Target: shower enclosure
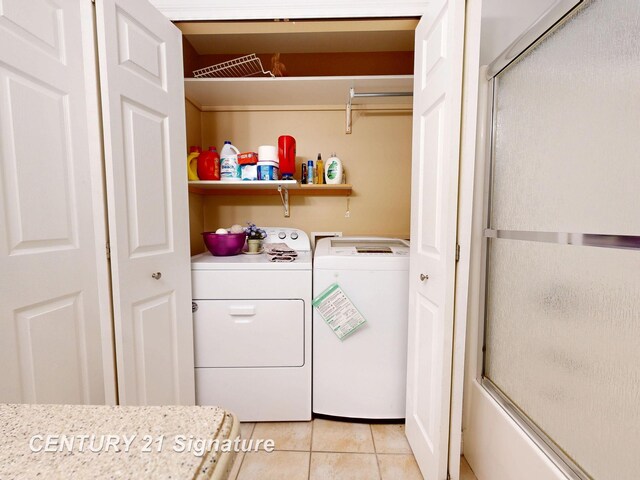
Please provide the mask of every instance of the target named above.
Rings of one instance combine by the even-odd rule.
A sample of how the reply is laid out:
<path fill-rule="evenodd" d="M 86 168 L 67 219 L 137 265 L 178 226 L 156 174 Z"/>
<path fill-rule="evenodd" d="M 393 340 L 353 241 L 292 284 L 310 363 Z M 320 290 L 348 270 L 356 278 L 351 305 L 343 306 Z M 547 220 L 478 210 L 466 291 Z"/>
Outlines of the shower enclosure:
<path fill-rule="evenodd" d="M 640 477 L 640 2 L 636 0 L 590 0 L 580 4 L 509 64 L 500 60 L 490 67 L 493 99 L 484 250 L 484 307 L 485 311 L 483 385 L 571 479 L 632 480 Z"/>

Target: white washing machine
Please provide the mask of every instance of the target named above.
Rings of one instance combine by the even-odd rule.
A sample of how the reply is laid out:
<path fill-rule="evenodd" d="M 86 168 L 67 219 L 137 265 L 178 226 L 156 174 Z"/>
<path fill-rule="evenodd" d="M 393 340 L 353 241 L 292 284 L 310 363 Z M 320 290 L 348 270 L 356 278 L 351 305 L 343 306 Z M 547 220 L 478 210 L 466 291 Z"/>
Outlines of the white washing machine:
<path fill-rule="evenodd" d="M 403 240 L 371 237 L 322 238 L 315 247 L 313 288 L 314 298 L 336 282 L 366 320 L 363 325 L 341 341 L 314 308 L 313 321 L 313 412 L 321 414 L 344 417 L 378 419 L 405 418 L 405 408 L 409 271 L 409 243 Z"/>
<path fill-rule="evenodd" d="M 291 421 L 311 419 L 311 330 L 312 258 L 309 239 L 304 231 L 288 228 L 265 228 L 268 234 L 265 243 L 285 243 L 299 253 L 296 260 L 289 263 L 273 263 L 267 254 L 253 255 L 242 254 L 230 257 L 215 257 L 208 252 L 192 257 L 192 274 L 196 401 L 197 405 L 218 405 L 233 411 L 241 421 Z"/>

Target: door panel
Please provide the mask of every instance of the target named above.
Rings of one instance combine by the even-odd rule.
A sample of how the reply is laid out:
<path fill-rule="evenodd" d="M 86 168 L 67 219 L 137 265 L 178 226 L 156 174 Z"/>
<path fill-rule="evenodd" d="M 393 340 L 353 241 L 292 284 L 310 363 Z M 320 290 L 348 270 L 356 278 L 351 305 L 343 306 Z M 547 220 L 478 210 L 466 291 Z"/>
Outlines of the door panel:
<path fill-rule="evenodd" d="M 414 417 L 419 429 L 426 438 L 430 448 L 434 448 L 431 439 L 435 437 L 436 432 L 434 428 L 434 403 L 432 397 L 428 395 L 418 393 L 435 391 L 439 386 L 434 384 L 435 375 L 436 351 L 438 335 L 436 331 L 438 315 L 438 308 L 424 299 L 418 299 L 418 304 L 416 308 L 420 321 L 416 324 L 414 341 L 416 356 L 414 378 L 415 389 L 413 402 L 415 406 Z"/>
<path fill-rule="evenodd" d="M 169 151 L 167 126 L 168 118 L 164 115 L 135 104 L 124 98 L 122 104 L 124 130 L 124 158 L 127 186 L 127 216 L 129 232 L 130 257 L 168 252 L 172 250 L 171 242 L 173 235 L 168 200 L 166 178 L 172 174 L 166 170 L 170 165 L 170 159 L 166 157 Z"/>
<path fill-rule="evenodd" d="M 441 171 L 439 167 L 442 161 L 441 148 L 441 142 L 443 115 L 443 102 L 441 99 L 420 117 L 421 124 L 420 129 L 421 135 L 418 147 L 424 157 L 436 159 L 432 164 L 425 164 L 421 166 L 418 180 L 420 187 L 419 195 L 420 199 L 418 206 L 420 223 L 419 228 L 419 243 L 420 253 L 437 256 L 439 252 L 439 238 L 438 233 L 440 225 L 440 218 L 438 206 L 438 201 L 441 194 L 441 187 L 442 177 L 437 174 Z"/>
<path fill-rule="evenodd" d="M 167 19 L 145 1 L 105 0 L 97 3 L 98 43 L 102 91 L 105 155 L 112 263 L 113 293 L 120 403 L 125 404 L 194 404 L 194 379 L 187 186 L 184 173 L 185 133 L 181 33 Z"/>
<path fill-rule="evenodd" d="M 20 0 L 2 0 L 0 9 L 1 13 L 0 22 L 2 28 L 21 39 L 31 48 L 39 50 L 64 64 L 65 55 L 64 38 L 66 33 L 64 29 L 64 21 L 68 21 L 70 16 L 68 9 L 62 8 L 55 3 L 44 0 L 35 0 L 28 2 Z"/>
<path fill-rule="evenodd" d="M 144 79 L 153 85 L 166 90 L 166 55 L 164 41 L 142 24 L 118 7 L 117 12 L 118 52 L 118 61 L 122 67 L 128 69 L 134 74 Z"/>
<path fill-rule="evenodd" d="M 6 233 L 0 236 L 0 361 L 1 367 L 0 402 L 57 403 L 112 403 L 115 392 L 110 318 L 103 191 L 99 150 L 91 140 L 99 126 L 95 115 L 96 77 L 92 38 L 86 32 L 94 30 L 89 2 L 24 2 L 4 0 L 0 2 L 0 183 L 0 229 Z"/>
<path fill-rule="evenodd" d="M 0 75 L 4 77 L 2 89 L 7 102 L 6 121 L 12 140 L 10 147 L 13 153 L 5 159 L 5 178 L 7 223 L 11 254 L 34 253 L 38 250 L 54 251 L 63 248 L 73 248 L 77 246 L 76 217 L 75 205 L 77 200 L 71 187 L 73 183 L 73 158 L 67 140 L 67 132 L 71 131 L 67 94 L 18 72 L 7 71 L 0 66 Z M 48 155 L 33 155 L 33 131 L 38 131 L 38 148 Z M 39 195 L 33 195 L 33 185 L 35 179 L 48 179 L 38 185 Z M 47 199 L 47 208 L 41 208 L 42 197 Z"/>
<path fill-rule="evenodd" d="M 175 399 L 179 397 L 178 384 L 177 379 L 171 378 L 171 388 L 167 384 L 165 377 L 169 374 L 174 378 L 179 370 L 179 357 L 172 329 L 172 324 L 175 317 L 175 296 L 171 293 L 161 295 L 156 298 L 146 299 L 133 305 L 133 314 L 136 370 L 140 375 L 136 383 L 138 399 L 141 404 L 147 404 L 152 400 L 160 404 L 168 404 L 175 403 Z"/>
<path fill-rule="evenodd" d="M 17 338 L 17 345 L 20 356 L 20 372 L 24 401 L 28 403 L 37 403 L 39 399 L 46 399 L 47 403 L 89 403 L 90 396 L 87 366 L 86 344 L 82 339 L 84 335 L 82 295 L 78 293 L 31 306 L 16 312 Z M 60 382 L 60 372 L 64 372 L 65 382 Z"/>
<path fill-rule="evenodd" d="M 458 170 L 459 162 L 464 26 L 464 2 L 445 0 L 429 5 L 416 30 L 412 183 L 411 249 L 409 316 L 406 434 L 422 473 L 427 480 L 445 480 L 447 473 L 453 328 Z"/>

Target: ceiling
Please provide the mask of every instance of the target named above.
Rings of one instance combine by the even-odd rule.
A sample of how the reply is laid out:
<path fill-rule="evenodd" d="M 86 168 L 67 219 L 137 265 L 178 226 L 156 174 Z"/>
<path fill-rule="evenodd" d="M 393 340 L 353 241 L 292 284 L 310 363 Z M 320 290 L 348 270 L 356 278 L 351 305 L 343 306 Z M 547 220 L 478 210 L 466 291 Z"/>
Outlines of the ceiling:
<path fill-rule="evenodd" d="M 363 52 L 404 51 L 414 51 L 414 34 L 418 19 L 377 19 L 373 20 L 292 21 L 224 22 L 179 22 L 175 24 L 199 55 L 218 54 L 275 53 Z"/>

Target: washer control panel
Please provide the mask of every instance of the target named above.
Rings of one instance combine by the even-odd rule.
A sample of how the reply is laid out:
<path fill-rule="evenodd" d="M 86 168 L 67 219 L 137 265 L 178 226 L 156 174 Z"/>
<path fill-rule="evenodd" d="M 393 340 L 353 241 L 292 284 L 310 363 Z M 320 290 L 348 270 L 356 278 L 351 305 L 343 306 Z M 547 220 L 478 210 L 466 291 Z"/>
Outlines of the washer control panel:
<path fill-rule="evenodd" d="M 265 239 L 265 243 L 284 243 L 294 250 L 303 251 L 310 251 L 311 249 L 309 237 L 304 231 L 298 229 L 279 227 L 262 227 L 267 233 L 267 238 Z"/>

